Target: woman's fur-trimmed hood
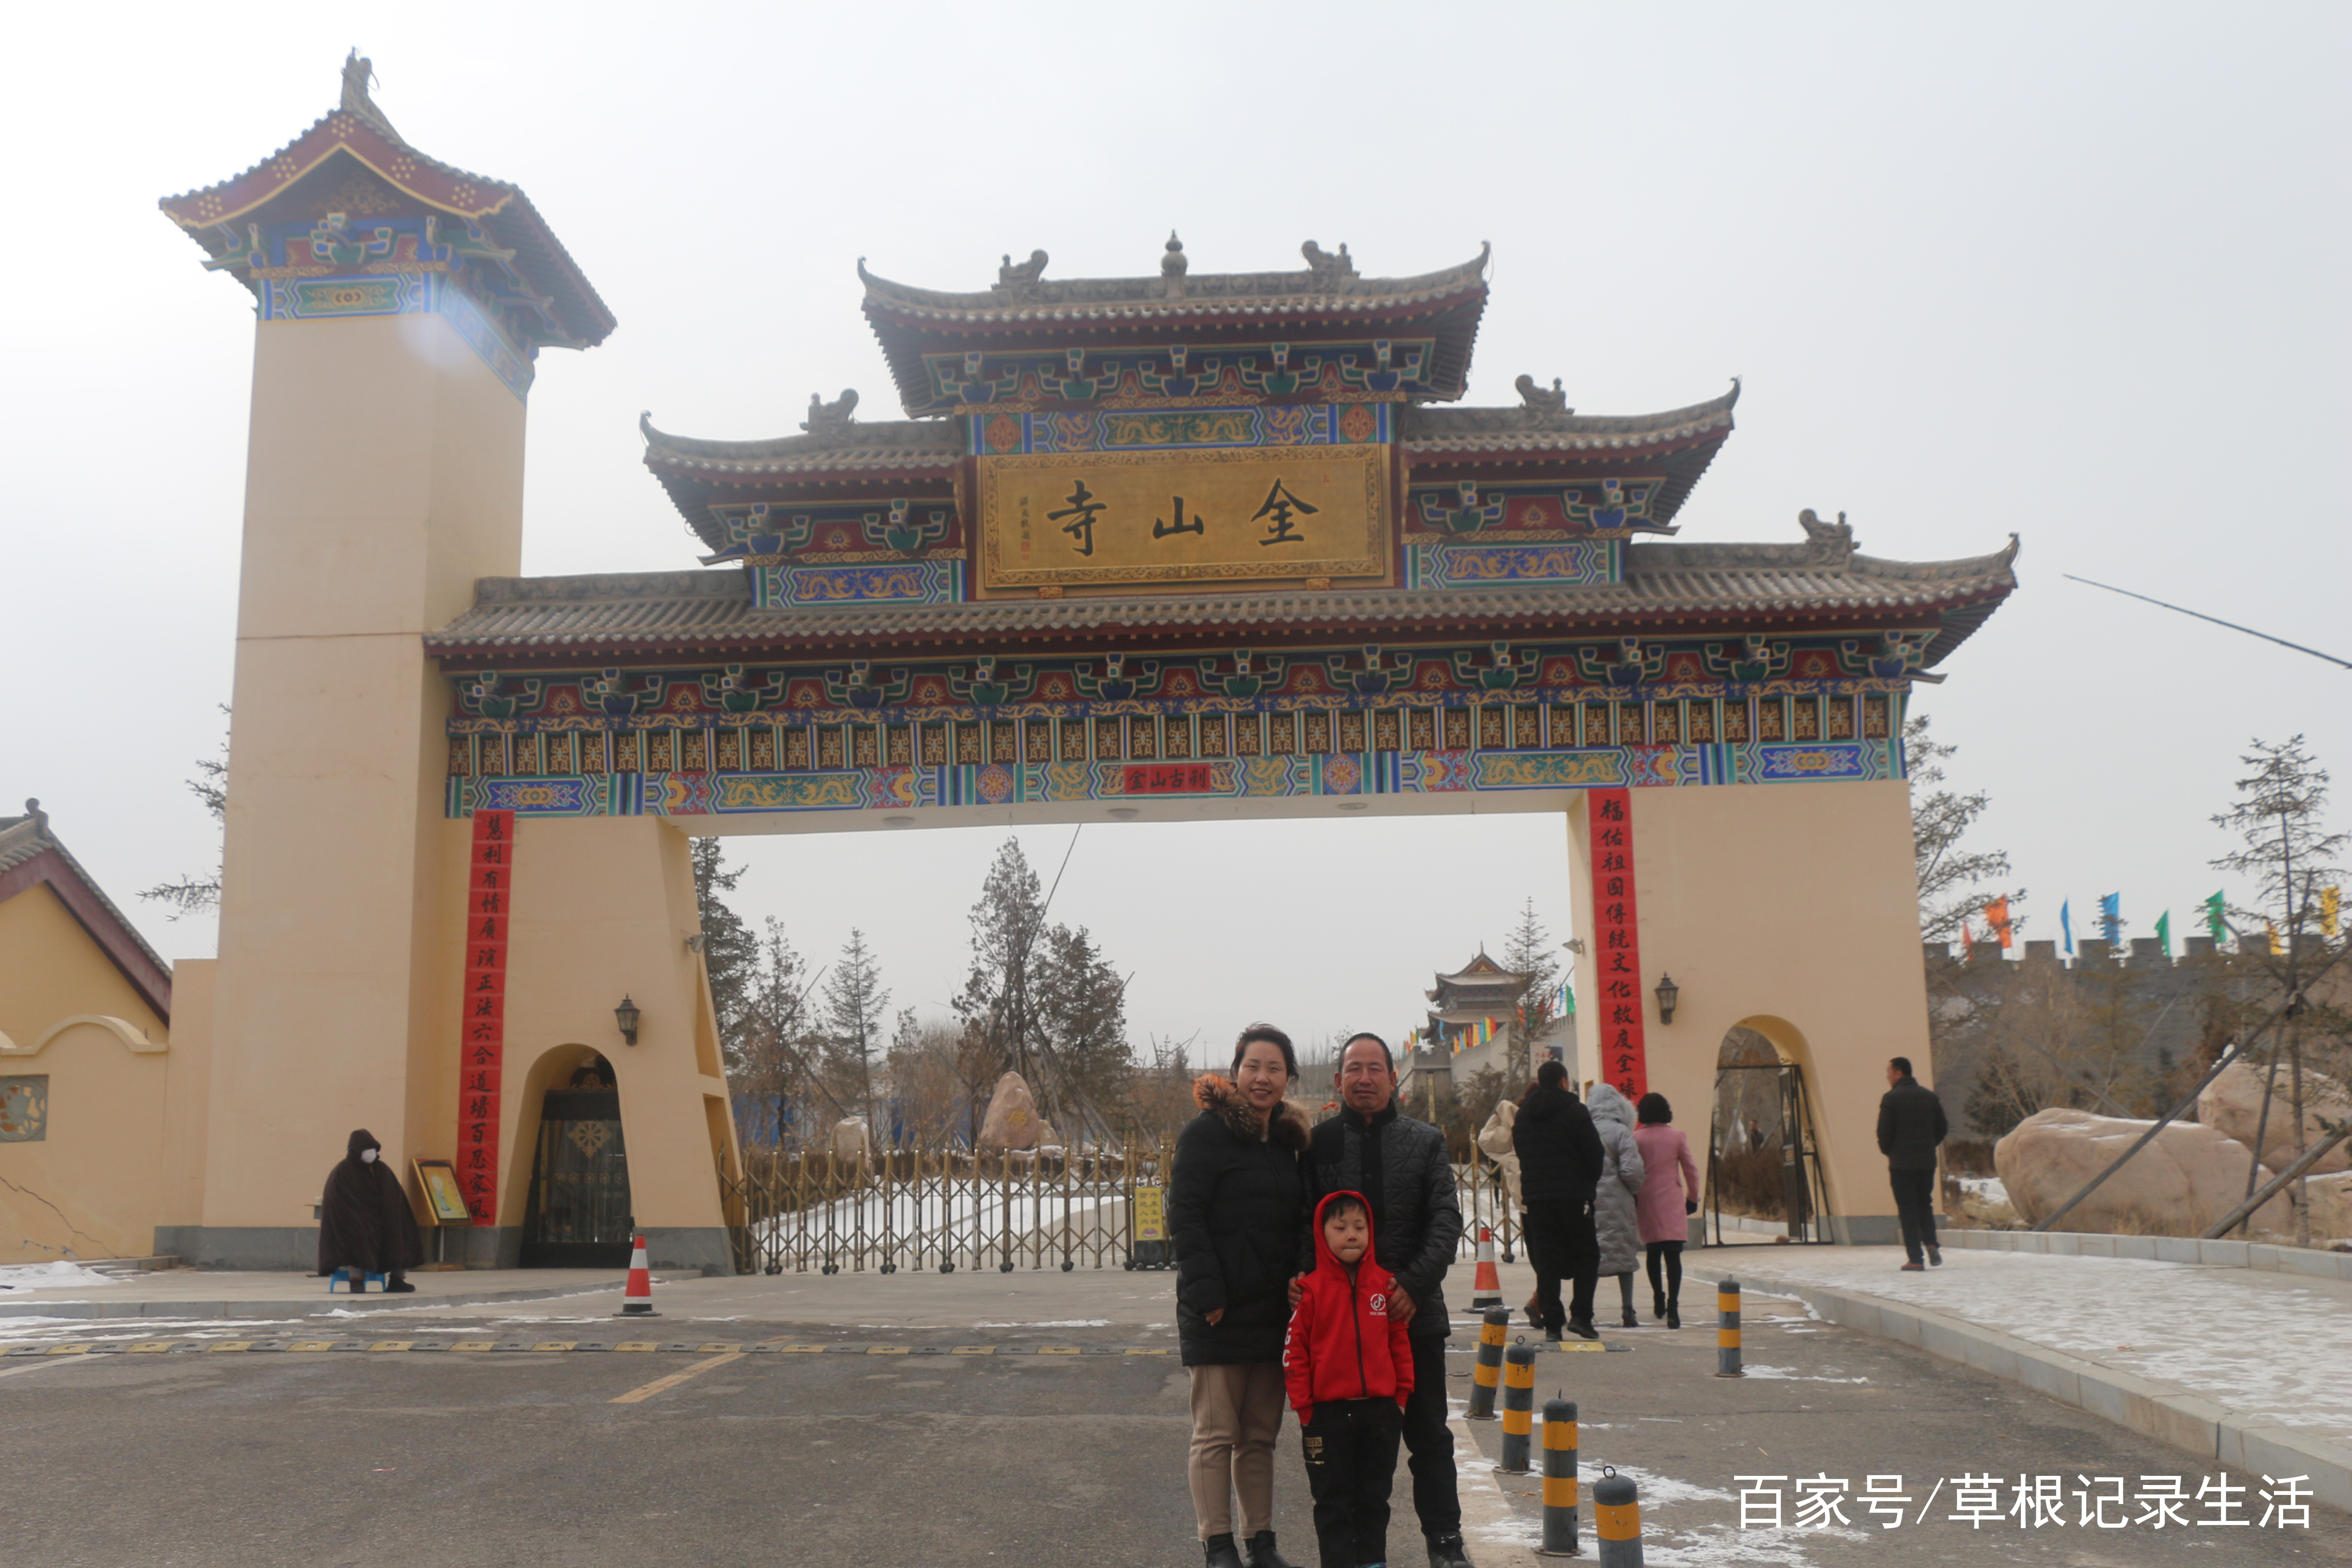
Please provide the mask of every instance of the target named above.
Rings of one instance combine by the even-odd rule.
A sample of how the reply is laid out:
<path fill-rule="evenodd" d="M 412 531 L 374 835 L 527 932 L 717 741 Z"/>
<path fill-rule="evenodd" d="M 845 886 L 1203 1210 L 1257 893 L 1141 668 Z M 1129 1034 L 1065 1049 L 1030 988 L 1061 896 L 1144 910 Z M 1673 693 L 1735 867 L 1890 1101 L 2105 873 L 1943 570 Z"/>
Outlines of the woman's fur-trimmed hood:
<path fill-rule="evenodd" d="M 1194 1101 L 1204 1110 L 1215 1112 L 1236 1137 L 1245 1142 L 1256 1142 L 1265 1134 L 1262 1116 L 1244 1100 L 1231 1079 L 1211 1072 L 1196 1077 L 1192 1088 Z M 1306 1150 L 1311 1130 L 1303 1113 L 1286 1100 L 1276 1102 L 1273 1139 L 1297 1152 Z"/>

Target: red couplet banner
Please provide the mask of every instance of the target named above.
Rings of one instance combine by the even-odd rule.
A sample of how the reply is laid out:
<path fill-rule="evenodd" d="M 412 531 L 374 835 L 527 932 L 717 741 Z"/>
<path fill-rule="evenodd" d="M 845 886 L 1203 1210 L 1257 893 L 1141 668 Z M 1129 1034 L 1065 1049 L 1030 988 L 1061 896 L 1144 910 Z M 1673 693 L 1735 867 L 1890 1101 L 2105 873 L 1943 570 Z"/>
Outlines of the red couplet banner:
<path fill-rule="evenodd" d="M 476 812 L 467 896 L 467 936 L 460 1023 L 460 1063 L 456 1169 L 475 1226 L 495 1225 L 499 1172 L 504 1005 L 511 900 L 515 816 L 511 810 L 490 810 Z"/>
<path fill-rule="evenodd" d="M 1590 938 L 1597 974 L 1598 1004 L 1596 1010 L 1601 1056 L 1598 1076 L 1634 1100 L 1647 1090 L 1630 792 L 1622 788 L 1594 791 L 1587 796 L 1594 928 Z"/>

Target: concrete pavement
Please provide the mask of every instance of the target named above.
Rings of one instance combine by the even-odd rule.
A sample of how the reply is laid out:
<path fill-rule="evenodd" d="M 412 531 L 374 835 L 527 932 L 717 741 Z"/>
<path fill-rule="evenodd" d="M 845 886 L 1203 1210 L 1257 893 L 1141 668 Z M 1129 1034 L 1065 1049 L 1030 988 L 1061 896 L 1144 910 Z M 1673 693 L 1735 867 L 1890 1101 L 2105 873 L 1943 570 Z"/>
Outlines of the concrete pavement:
<path fill-rule="evenodd" d="M 617 1289 L 523 1302 L 459 1304 L 396 1298 L 352 1320 L 0 1322 L 0 1342 L 34 1344 L 106 1335 L 196 1343 L 331 1333 L 432 1341 L 799 1341 L 930 1350 L 940 1354 L 123 1354 L 0 1360 L 0 1458 L 13 1479 L 9 1558 L 50 1564 L 188 1564 L 557 1563 L 599 1568 L 666 1562 L 1092 1565 L 1198 1563 L 1184 1488 L 1185 1377 L 1172 1356 L 952 1355 L 954 1346 L 1172 1347 L 1170 1275 L 1082 1272 L 700 1279 L 656 1289 L 659 1320 L 617 1321 Z M 1642 1483 L 1652 1563 L 1842 1568 L 1901 1551 L 1924 1562 L 2067 1565 L 2352 1562 L 2352 1521 L 2321 1506 L 2308 1529 L 2258 1528 L 2260 1478 L 2206 1463 L 1987 1373 L 1833 1324 L 1750 1288 L 1746 1381 L 1717 1381 L 1706 1300 L 1720 1255 L 1697 1255 L 1685 1296 L 1691 1329 L 1610 1331 L 1625 1353 L 1545 1356 L 1538 1388 L 1580 1400 L 1587 1487 L 1607 1463 Z M 1480 1568 L 1533 1568 L 1533 1485 L 1492 1473 L 1498 1427 L 1468 1425 L 1461 1488 Z M 2177 1474 L 2192 1500 L 2202 1484 L 2245 1485 L 2247 1528 L 2078 1524 L 2079 1497 Z M 2020 1479 L 2057 1484 L 2057 1521 L 1950 1520 L 1958 1481 L 1997 1474 L 2004 1510 Z M 1314 1560 L 1293 1422 L 1276 1458 L 1277 1528 L 1293 1560 Z M 1798 1480 L 1846 1481 L 1845 1524 L 1797 1529 Z M 1899 1476 L 1909 1500 L 1897 1529 L 1884 1531 L 1856 1500 L 1870 1477 Z M 1391 1531 L 1392 1562 L 1419 1563 L 1409 1516 Z M 1530 1283 L 1523 1264 L 1504 1268 L 1507 1299 L 1523 1300 Z M 1469 1384 L 1467 1321 L 1454 1360 L 1457 1392 Z M 1754 1525 L 1777 1490 L 1783 1527 Z"/>

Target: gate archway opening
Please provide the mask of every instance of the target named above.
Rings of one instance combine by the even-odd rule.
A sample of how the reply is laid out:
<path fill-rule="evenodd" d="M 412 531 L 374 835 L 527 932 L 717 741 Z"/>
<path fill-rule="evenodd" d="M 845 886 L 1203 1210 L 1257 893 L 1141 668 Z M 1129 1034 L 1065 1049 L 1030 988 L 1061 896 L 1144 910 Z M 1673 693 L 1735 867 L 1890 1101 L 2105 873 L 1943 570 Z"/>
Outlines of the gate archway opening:
<path fill-rule="evenodd" d="M 1717 1056 L 1703 1218 L 1704 1238 L 1713 1246 L 1832 1241 L 1828 1218 L 1832 1212 L 1816 1105 L 1808 1091 L 1804 1037 L 1784 1019 L 1757 1015 L 1727 1030 Z"/>
<path fill-rule="evenodd" d="M 526 1076 L 526 1104 L 537 1111 L 538 1124 L 527 1146 L 530 1150 L 519 1261 L 525 1268 L 625 1268 L 630 1260 L 632 1217 L 631 1189 L 619 1084 L 612 1066 L 602 1054 L 583 1046 L 565 1046 L 544 1054 Z"/>

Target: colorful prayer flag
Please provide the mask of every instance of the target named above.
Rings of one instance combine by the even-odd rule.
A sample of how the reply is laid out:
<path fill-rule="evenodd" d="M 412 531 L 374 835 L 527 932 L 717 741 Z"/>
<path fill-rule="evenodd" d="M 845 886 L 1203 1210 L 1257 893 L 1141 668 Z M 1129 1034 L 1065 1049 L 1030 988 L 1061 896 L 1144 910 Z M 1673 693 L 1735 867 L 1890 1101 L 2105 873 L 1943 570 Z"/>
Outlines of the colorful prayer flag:
<path fill-rule="evenodd" d="M 2332 885 L 2320 890 L 2320 921 L 2322 935 L 2332 940 L 2338 935 L 2340 921 L 2340 889 Z"/>
<path fill-rule="evenodd" d="M 1990 928 L 1991 936 L 2005 952 L 2011 946 L 2011 928 L 2006 895 L 1984 905 L 1983 912 Z"/>
<path fill-rule="evenodd" d="M 2120 894 L 2116 892 L 2103 896 L 2100 900 L 2100 922 L 2104 936 L 2111 949 L 2120 945 L 2124 922 L 2119 907 Z"/>
<path fill-rule="evenodd" d="M 2064 953 L 2071 957 L 2074 952 L 2074 944 L 2071 926 L 2071 901 L 2062 901 L 2061 922 Z"/>
<path fill-rule="evenodd" d="M 2158 916 L 2155 925 L 2155 931 L 2162 952 L 2168 957 L 2171 956 L 2171 938 L 2169 927 L 2169 911 L 2168 910 Z"/>
<path fill-rule="evenodd" d="M 2218 891 L 2201 902 L 2210 935 L 2217 943 L 2226 941 L 2229 933 L 2225 914 L 2223 892 Z"/>

